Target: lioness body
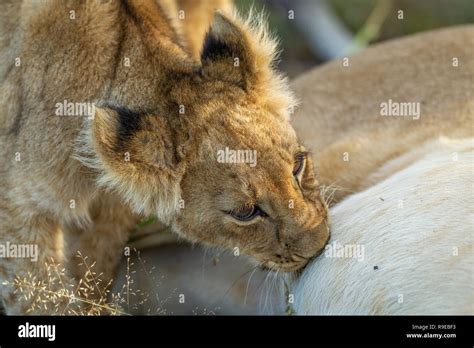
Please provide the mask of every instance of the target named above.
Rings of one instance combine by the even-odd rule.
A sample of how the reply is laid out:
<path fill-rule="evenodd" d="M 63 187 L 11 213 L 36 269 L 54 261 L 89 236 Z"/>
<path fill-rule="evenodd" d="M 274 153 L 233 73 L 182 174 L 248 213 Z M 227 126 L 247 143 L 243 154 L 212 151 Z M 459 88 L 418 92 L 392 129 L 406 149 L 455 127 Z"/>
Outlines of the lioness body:
<path fill-rule="evenodd" d="M 322 182 L 336 189 L 335 200 L 343 200 L 331 208 L 331 238 L 324 252 L 306 268 L 290 289 L 295 299 L 294 309 L 300 314 L 363 314 L 472 314 L 473 264 L 473 196 L 472 192 L 474 116 L 474 26 L 462 26 L 419 34 L 374 46 L 349 58 L 349 66 L 345 67 L 342 61 L 336 61 L 314 70 L 295 81 L 293 87 L 303 104 L 292 119 L 294 127 L 314 154 Z M 420 115 L 381 116 L 381 104 L 390 100 L 397 102 L 420 102 Z"/>

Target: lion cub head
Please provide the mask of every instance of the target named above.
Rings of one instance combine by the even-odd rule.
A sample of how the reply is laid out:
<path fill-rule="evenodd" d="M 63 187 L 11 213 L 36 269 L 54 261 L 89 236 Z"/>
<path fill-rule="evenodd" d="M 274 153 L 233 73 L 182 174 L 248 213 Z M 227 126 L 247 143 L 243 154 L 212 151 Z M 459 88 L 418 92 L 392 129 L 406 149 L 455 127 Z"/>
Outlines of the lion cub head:
<path fill-rule="evenodd" d="M 91 142 L 101 174 L 99 181 L 102 185 L 118 190 L 122 196 L 137 212 L 155 215 L 189 240 L 227 248 L 252 256 L 264 266 L 283 271 L 293 271 L 302 267 L 323 248 L 328 238 L 327 213 L 321 199 L 310 156 L 300 144 L 288 120 L 288 115 L 293 105 L 293 99 L 286 86 L 286 81 L 274 71 L 272 66 L 275 55 L 275 45 L 260 22 L 255 24 L 217 13 L 202 50 L 201 63 L 187 71 L 175 71 L 164 94 L 158 97 L 163 99 L 159 110 L 138 112 L 122 108 L 106 108 L 98 110 L 91 130 Z"/>

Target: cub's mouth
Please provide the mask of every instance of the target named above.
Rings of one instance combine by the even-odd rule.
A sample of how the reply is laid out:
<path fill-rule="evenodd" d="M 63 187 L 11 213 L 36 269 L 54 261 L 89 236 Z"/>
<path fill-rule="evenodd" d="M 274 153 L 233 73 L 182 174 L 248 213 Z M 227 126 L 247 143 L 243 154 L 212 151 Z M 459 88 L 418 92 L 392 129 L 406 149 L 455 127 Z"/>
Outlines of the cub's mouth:
<path fill-rule="evenodd" d="M 260 263 L 260 268 L 264 270 L 289 273 L 294 272 L 301 273 L 310 261 L 319 256 L 323 253 L 325 247 L 329 241 L 330 237 L 330 231 L 327 219 L 325 219 L 318 227 L 319 233 L 322 239 L 318 239 L 310 256 L 304 256 L 297 251 L 289 252 L 283 255 L 280 253 L 273 254 L 270 258 L 261 260 Z"/>

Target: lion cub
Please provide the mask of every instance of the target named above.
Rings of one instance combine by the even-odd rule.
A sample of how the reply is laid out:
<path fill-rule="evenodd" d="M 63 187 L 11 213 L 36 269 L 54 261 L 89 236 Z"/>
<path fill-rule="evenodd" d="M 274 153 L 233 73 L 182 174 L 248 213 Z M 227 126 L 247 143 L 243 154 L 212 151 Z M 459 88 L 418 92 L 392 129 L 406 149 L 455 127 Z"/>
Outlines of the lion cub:
<path fill-rule="evenodd" d="M 1 294 L 8 314 L 29 312 L 37 293 L 25 300 L 20 294 L 18 279 L 32 278 L 45 285 L 50 275 L 45 264 L 52 262 L 64 265 L 69 275 L 81 278 L 84 272 L 74 256 L 78 251 L 95 263 L 95 271 L 107 279 L 112 277 L 127 241 L 129 232 L 141 217 L 153 215 L 189 241 L 232 249 L 253 257 L 263 266 L 284 271 L 298 270 L 322 249 L 328 238 L 326 210 L 321 200 L 310 157 L 300 144 L 287 118 L 293 101 L 284 78 L 274 71 L 275 44 L 259 18 L 243 21 L 239 16 L 216 13 L 201 50 L 200 62 L 195 62 L 186 52 L 178 34 L 156 1 L 71 2 L 2 2 L 0 12 L 2 61 L 0 75 L 2 81 L 0 105 L 2 170 L 0 174 L 0 245 L 4 248 L 38 247 L 36 260 L 17 253 L 0 258 Z M 58 299 L 55 304 L 32 308 L 34 313 L 67 312 L 67 304 Z"/>

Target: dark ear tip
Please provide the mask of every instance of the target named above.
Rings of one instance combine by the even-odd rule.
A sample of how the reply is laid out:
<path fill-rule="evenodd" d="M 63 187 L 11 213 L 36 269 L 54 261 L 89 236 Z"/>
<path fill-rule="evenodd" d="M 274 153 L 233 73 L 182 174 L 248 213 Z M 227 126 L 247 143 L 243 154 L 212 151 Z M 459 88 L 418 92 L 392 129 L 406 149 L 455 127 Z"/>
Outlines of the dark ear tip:
<path fill-rule="evenodd" d="M 226 15 L 219 10 L 215 10 L 213 21 L 205 37 L 204 43 L 201 55 L 201 60 L 203 60 L 224 57 L 232 57 L 237 49 L 241 49 L 243 36 L 243 34 L 236 24 Z"/>
<path fill-rule="evenodd" d="M 211 29 L 206 35 L 203 48 L 201 55 L 201 61 L 222 57 L 228 57 L 232 56 L 232 50 L 230 46 L 225 42 L 216 36 Z"/>
<path fill-rule="evenodd" d="M 108 107 L 116 113 L 116 118 L 117 122 L 116 127 L 116 142 L 115 147 L 117 150 L 122 148 L 127 142 L 130 137 L 134 134 L 140 130 L 141 118 L 142 114 L 123 106 L 112 105 Z"/>

